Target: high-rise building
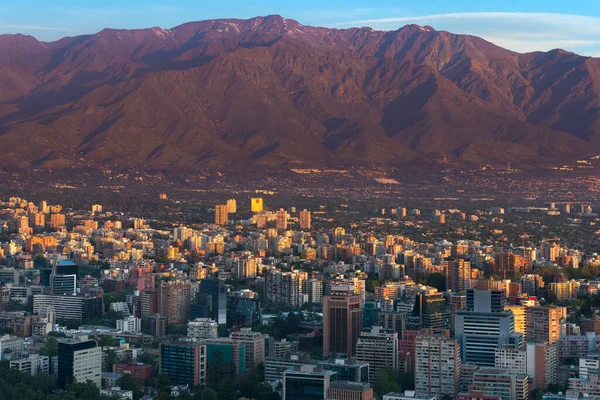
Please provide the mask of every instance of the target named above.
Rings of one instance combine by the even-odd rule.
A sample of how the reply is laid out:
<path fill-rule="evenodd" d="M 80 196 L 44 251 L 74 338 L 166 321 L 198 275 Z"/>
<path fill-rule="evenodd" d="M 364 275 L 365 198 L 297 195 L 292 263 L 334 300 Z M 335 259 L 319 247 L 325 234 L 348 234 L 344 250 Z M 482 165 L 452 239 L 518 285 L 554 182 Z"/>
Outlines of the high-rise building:
<path fill-rule="evenodd" d="M 91 210 L 92 213 L 102 213 L 103 209 L 103 206 L 99 204 L 93 204 Z"/>
<path fill-rule="evenodd" d="M 495 366 L 495 349 L 502 346 L 512 344 L 522 347 L 522 334 L 514 334 L 514 317 L 511 311 L 505 311 L 505 292 L 501 290 L 488 290 L 468 289 L 467 294 L 467 308 L 457 312 L 455 318 L 455 333 L 461 347 L 461 357 L 463 362 L 474 363 L 481 366 Z"/>
<path fill-rule="evenodd" d="M 261 198 L 251 198 L 251 212 L 255 213 L 259 213 L 263 211 L 263 199 Z"/>
<path fill-rule="evenodd" d="M 323 298 L 323 352 L 324 356 L 328 356 L 333 353 L 336 354 L 345 354 L 351 357 L 355 352 L 355 346 L 362 329 L 362 323 L 363 315 L 361 296 L 354 294 L 354 289 L 348 285 L 336 286 L 331 288 L 331 293 Z"/>
<path fill-rule="evenodd" d="M 193 229 L 183 226 L 181 226 L 174 229 L 173 236 L 175 241 L 179 241 L 183 244 L 188 238 L 192 237 L 193 233 Z"/>
<path fill-rule="evenodd" d="M 289 272 L 282 272 L 276 269 L 270 269 L 264 273 L 265 281 L 265 299 L 268 304 L 284 304 L 293 307 L 300 307 L 305 301 L 305 297 L 303 293 L 303 282 L 308 278 L 308 274 L 304 271 L 296 270 Z"/>
<path fill-rule="evenodd" d="M 74 339 L 61 339 L 58 343 L 58 358 L 57 383 L 59 388 L 65 388 L 66 385 L 72 382 L 77 382 L 84 383 L 91 380 L 99 389 L 101 385 L 102 359 L 102 351 L 94 340 L 89 340 L 87 336 L 81 336 Z"/>
<path fill-rule="evenodd" d="M 103 315 L 103 301 L 101 296 L 61 295 L 33 295 L 33 312 L 39 315 L 43 315 L 46 311 L 48 307 L 54 307 L 56 319 L 79 321 L 86 317 L 94 317 Z"/>
<path fill-rule="evenodd" d="M 527 343 L 545 343 L 552 344 L 557 342 L 560 337 L 560 327 L 563 319 L 566 319 L 566 308 L 555 306 L 547 307 L 535 306 L 526 308 L 526 336 Z"/>
<path fill-rule="evenodd" d="M 53 229 L 58 229 L 65 226 L 66 225 L 65 216 L 64 214 L 51 214 L 50 219 L 50 228 Z"/>
<path fill-rule="evenodd" d="M 276 228 L 280 230 L 286 230 L 288 226 L 288 222 L 289 214 L 282 207 L 276 214 Z"/>
<path fill-rule="evenodd" d="M 257 293 L 247 289 L 238 291 L 230 292 L 227 296 L 226 317 L 227 323 L 227 327 L 231 328 L 235 325 L 241 325 L 248 326 L 251 322 L 260 318 L 261 310 L 258 293 Z"/>
<path fill-rule="evenodd" d="M 228 199 L 226 205 L 227 205 L 227 209 L 229 214 L 235 214 L 237 211 L 237 203 L 235 199 Z"/>
<path fill-rule="evenodd" d="M 218 225 L 227 225 L 228 221 L 228 206 L 226 205 L 216 205 L 215 208 L 215 224 Z"/>
<path fill-rule="evenodd" d="M 299 219 L 300 229 L 305 230 L 310 230 L 311 228 L 311 213 L 305 209 L 299 213 Z"/>
<path fill-rule="evenodd" d="M 369 381 L 373 383 L 378 372 L 386 368 L 390 368 L 394 370 L 398 370 L 398 333 L 391 330 L 386 330 L 380 327 L 373 327 L 368 330 L 363 330 L 359 337 L 356 345 L 355 356 L 357 360 L 369 363 Z"/>
<path fill-rule="evenodd" d="M 523 305 L 505 305 L 505 310 L 512 312 L 514 317 L 514 332 L 523 334 L 524 341 L 526 338 L 526 311 L 527 307 Z"/>
<path fill-rule="evenodd" d="M 451 259 L 445 261 L 446 286 L 446 290 L 457 292 L 467 289 L 469 280 L 471 279 L 471 262 L 460 259 Z"/>
<path fill-rule="evenodd" d="M 50 285 L 51 293 L 55 295 L 59 295 L 72 294 L 76 293 L 77 285 L 77 275 L 74 274 L 68 275 L 52 273 L 50 276 Z"/>
<path fill-rule="evenodd" d="M 160 348 L 160 360 L 159 365 L 160 373 L 169 377 L 172 382 L 179 385 L 187 385 L 191 388 L 197 385 L 204 385 L 206 380 L 206 345 L 203 344 L 182 342 L 170 342 L 168 343 L 161 343 Z"/>
<path fill-rule="evenodd" d="M 325 399 L 331 382 L 336 380 L 336 373 L 331 371 L 327 371 L 318 366 L 310 365 L 303 365 L 288 369 L 284 372 L 283 385 L 283 400 L 296 400 L 319 399 Z"/>
<path fill-rule="evenodd" d="M 230 338 L 234 340 L 239 345 L 245 347 L 245 362 L 246 370 L 249 370 L 264 362 L 265 352 L 265 342 L 264 337 L 261 333 L 252 331 L 251 328 L 241 328 L 241 329 L 230 334 Z"/>
<path fill-rule="evenodd" d="M 521 289 L 522 293 L 525 293 L 530 296 L 538 296 L 540 289 L 544 287 L 544 283 L 543 279 L 540 275 L 534 274 L 524 274 L 518 282 L 521 284 Z"/>
<path fill-rule="evenodd" d="M 558 383 L 558 375 L 557 371 L 559 358 L 558 357 L 558 343 L 551 344 L 545 343 L 527 343 L 526 347 L 527 359 L 527 373 L 532 380 L 534 389 L 546 390 L 548 385 Z"/>
<path fill-rule="evenodd" d="M 418 396 L 436 396 L 440 399 L 447 395 L 451 398 L 455 398 L 459 390 L 461 361 L 460 358 L 460 346 L 456 339 L 450 338 L 445 335 L 426 335 L 416 337 L 415 391 Z"/>
<path fill-rule="evenodd" d="M 502 346 L 496 349 L 495 354 L 495 368 L 501 368 L 523 375 L 527 374 L 527 349 L 522 349 L 511 345 L 506 346 Z"/>
<path fill-rule="evenodd" d="M 192 319 L 197 318 L 212 318 L 220 325 L 226 326 L 227 322 L 227 290 L 223 281 L 219 280 L 200 280 L 199 290 L 196 296 L 196 301 L 190 307 Z"/>
<path fill-rule="evenodd" d="M 168 324 L 182 324 L 187 323 L 189 315 L 190 303 L 190 294 L 191 288 L 189 282 L 181 280 L 174 281 L 162 281 L 158 287 L 157 304 L 158 313 L 162 316 L 166 318 Z"/>
<path fill-rule="evenodd" d="M 505 279 L 510 276 L 516 273 L 521 272 L 526 268 L 527 262 L 525 258 L 519 255 L 515 254 L 511 252 L 501 252 L 496 254 L 495 258 L 495 262 L 492 271 L 495 274 L 499 275 Z"/>
<path fill-rule="evenodd" d="M 417 293 L 415 299 L 415 305 L 413 309 L 413 316 L 419 318 L 421 327 L 433 329 L 434 331 L 447 330 L 451 329 L 452 314 L 446 309 L 446 301 L 442 293 L 430 288 Z"/>
<path fill-rule="evenodd" d="M 323 282 L 318 279 L 309 279 L 302 282 L 302 293 L 308 297 L 308 302 L 315 304 L 321 304 L 323 301 Z"/>

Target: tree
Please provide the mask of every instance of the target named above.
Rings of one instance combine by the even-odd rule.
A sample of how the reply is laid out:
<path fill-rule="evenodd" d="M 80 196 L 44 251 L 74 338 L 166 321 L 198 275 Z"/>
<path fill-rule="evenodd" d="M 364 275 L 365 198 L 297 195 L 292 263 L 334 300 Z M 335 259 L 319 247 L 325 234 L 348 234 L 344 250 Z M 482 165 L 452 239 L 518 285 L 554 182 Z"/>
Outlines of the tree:
<path fill-rule="evenodd" d="M 49 337 L 46 342 L 44 346 L 41 348 L 40 353 L 41 354 L 45 356 L 52 357 L 56 356 L 58 352 L 58 341 L 57 339 L 53 337 Z"/>
<path fill-rule="evenodd" d="M 125 374 L 117 381 L 117 385 L 124 390 L 131 390 L 133 393 L 133 400 L 137 400 L 143 396 L 143 393 L 139 385 L 135 381 L 131 375 L 132 374 Z"/>
<path fill-rule="evenodd" d="M 394 372 L 391 368 L 387 367 L 377 372 L 375 378 L 375 383 L 373 388 L 379 399 L 381 398 L 386 394 L 390 392 L 400 392 L 401 388 L 394 376 Z"/>
<path fill-rule="evenodd" d="M 214 389 L 208 388 L 204 390 L 203 389 L 200 399 L 203 400 L 218 400 L 217 393 Z"/>

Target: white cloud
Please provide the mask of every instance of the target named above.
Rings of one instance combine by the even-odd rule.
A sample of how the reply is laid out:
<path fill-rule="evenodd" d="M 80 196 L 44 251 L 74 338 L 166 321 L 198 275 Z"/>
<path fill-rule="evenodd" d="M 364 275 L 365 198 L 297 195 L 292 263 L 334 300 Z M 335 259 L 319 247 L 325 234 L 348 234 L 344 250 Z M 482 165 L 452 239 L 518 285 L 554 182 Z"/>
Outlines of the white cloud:
<path fill-rule="evenodd" d="M 586 55 L 597 55 L 600 51 L 600 18 L 591 16 L 567 14 L 508 12 L 474 12 L 472 13 L 455 13 L 370 19 L 366 19 L 339 24 L 335 24 L 336 27 L 369 26 L 375 29 L 390 30 L 395 30 L 406 24 L 430 25 L 439 30 L 446 30 L 456 33 L 474 34 L 503 47 L 522 52 L 539 51 L 545 51 L 556 48 L 560 48 Z"/>
<path fill-rule="evenodd" d="M 29 25 L 10 25 L 0 24 L 0 29 L 13 30 L 27 30 L 50 31 L 55 31 L 68 32 L 69 30 L 68 28 L 56 27 L 41 26 Z"/>

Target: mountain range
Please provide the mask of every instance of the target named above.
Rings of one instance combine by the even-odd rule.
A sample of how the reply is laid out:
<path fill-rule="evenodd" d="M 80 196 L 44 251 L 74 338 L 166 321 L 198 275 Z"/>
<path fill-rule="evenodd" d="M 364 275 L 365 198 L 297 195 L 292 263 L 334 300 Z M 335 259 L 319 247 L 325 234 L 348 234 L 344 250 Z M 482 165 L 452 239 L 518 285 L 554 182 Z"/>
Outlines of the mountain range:
<path fill-rule="evenodd" d="M 559 50 L 521 54 L 498 47 L 478 37 L 438 31 L 428 26 L 407 25 L 395 31 L 377 31 L 370 28 L 332 29 L 307 26 L 279 15 L 242 20 L 228 19 L 187 23 L 171 29 L 103 30 L 97 33 L 43 43 L 26 35 L 0 35 L 0 168 L 70 168 L 95 166 L 198 169 L 227 168 L 240 171 L 253 166 L 301 168 L 365 165 L 396 166 L 412 163 L 448 162 L 473 165 L 508 163 L 531 166 L 546 166 L 600 153 L 600 60 Z"/>

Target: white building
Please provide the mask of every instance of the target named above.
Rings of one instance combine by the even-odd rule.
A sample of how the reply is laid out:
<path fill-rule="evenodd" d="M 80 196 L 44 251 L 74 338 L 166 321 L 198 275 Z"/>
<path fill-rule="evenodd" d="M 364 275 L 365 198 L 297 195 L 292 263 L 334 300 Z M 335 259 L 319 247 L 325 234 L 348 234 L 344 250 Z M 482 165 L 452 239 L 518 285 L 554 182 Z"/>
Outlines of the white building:
<path fill-rule="evenodd" d="M 394 370 L 398 369 L 398 333 L 391 330 L 386 330 L 381 327 L 376 326 L 368 330 L 363 330 L 359 337 L 356 345 L 355 356 L 358 361 L 364 361 L 369 363 L 369 382 L 375 382 L 375 377 L 378 372 L 388 367 Z"/>
<path fill-rule="evenodd" d="M 18 360 L 10 361 L 10 368 L 16 369 L 21 372 L 26 373 L 32 375 L 39 373 L 49 373 L 49 363 L 50 365 L 49 357 L 36 354 L 32 354 L 27 358 Z"/>
<path fill-rule="evenodd" d="M 188 322 L 188 337 L 196 339 L 201 339 L 218 338 L 218 324 L 215 320 L 208 318 L 196 318 L 195 320 Z"/>
<path fill-rule="evenodd" d="M 130 333 L 134 333 L 141 332 L 141 319 L 133 316 L 129 316 L 129 317 L 122 319 L 116 321 L 116 329 L 120 331 Z"/>
<path fill-rule="evenodd" d="M 460 368 L 461 364 L 460 357 L 460 346 L 456 339 L 453 339 L 439 335 L 435 336 L 417 336 L 415 343 L 415 353 L 416 357 L 415 374 L 415 391 L 418 396 L 425 397 L 436 396 L 440 398 L 447 396 L 455 398 L 459 390 L 460 380 Z"/>

